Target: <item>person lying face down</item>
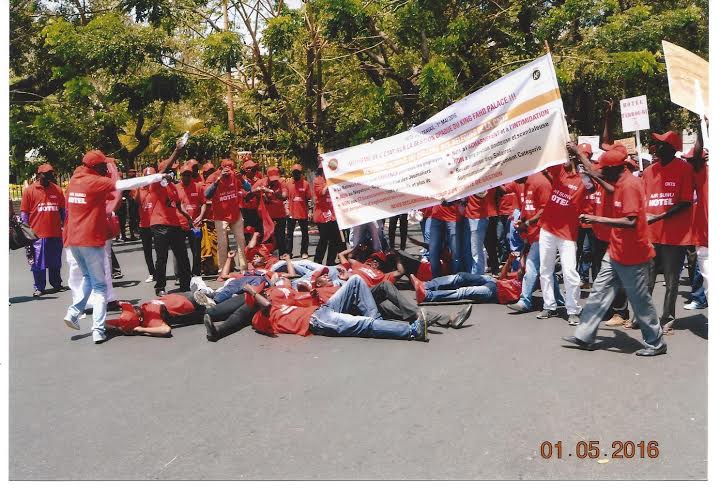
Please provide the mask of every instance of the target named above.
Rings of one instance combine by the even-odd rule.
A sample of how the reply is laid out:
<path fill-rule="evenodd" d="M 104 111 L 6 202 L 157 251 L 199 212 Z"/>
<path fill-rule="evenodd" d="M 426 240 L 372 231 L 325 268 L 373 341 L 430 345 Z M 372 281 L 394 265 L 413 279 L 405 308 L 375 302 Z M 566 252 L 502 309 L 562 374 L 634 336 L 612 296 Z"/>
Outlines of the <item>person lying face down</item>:
<path fill-rule="evenodd" d="M 120 317 L 106 321 L 106 327 L 122 335 L 143 335 L 155 337 L 170 337 L 172 326 L 177 327 L 199 323 L 205 311 L 205 307 L 195 302 L 190 292 L 180 294 L 171 294 L 145 302 L 138 306 L 134 306 L 128 302 L 120 301 L 121 313 Z"/>

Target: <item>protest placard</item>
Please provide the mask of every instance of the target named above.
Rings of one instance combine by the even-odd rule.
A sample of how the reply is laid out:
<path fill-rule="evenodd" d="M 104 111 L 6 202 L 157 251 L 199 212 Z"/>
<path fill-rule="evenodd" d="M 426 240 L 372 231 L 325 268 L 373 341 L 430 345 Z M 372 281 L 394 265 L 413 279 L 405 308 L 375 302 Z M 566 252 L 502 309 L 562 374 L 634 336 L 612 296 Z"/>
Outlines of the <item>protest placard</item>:
<path fill-rule="evenodd" d="M 709 101 L 709 85 L 708 81 L 709 73 L 709 63 L 697 55 L 676 45 L 663 40 L 662 43 L 667 73 L 671 101 L 699 115 L 708 115 L 710 110 Z"/>
<path fill-rule="evenodd" d="M 631 132 L 650 129 L 648 108 L 646 95 L 634 97 L 620 100 L 621 117 L 623 132 Z"/>
<path fill-rule="evenodd" d="M 600 138 L 597 134 L 593 136 L 578 136 L 577 141 L 578 145 L 583 144 L 589 144 L 594 154 L 601 151 L 600 144 Z"/>
<path fill-rule="evenodd" d="M 626 147 L 628 154 L 633 154 L 637 153 L 636 139 L 632 137 L 627 138 L 619 139 L 618 139 L 613 142 L 622 144 Z"/>
<path fill-rule="evenodd" d="M 369 143 L 323 154 L 323 165 L 339 226 L 345 228 L 459 198 L 483 191 L 567 160 L 565 145 L 569 138 L 562 102 L 551 56 L 548 54 L 516 70 L 453 104 L 426 121 L 403 133 Z"/>

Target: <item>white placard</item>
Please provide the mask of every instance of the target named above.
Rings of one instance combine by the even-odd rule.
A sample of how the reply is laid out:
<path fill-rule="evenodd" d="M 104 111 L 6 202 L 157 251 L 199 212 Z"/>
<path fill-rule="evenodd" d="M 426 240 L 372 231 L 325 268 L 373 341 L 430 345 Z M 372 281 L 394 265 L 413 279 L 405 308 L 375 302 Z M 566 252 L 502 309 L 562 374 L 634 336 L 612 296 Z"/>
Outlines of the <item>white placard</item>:
<path fill-rule="evenodd" d="M 620 100 L 620 104 L 623 132 L 631 132 L 650 129 L 647 101 L 646 95 L 639 96 Z"/>
<path fill-rule="evenodd" d="M 593 154 L 601 151 L 600 144 L 600 137 L 596 135 L 594 136 L 578 136 L 578 145 L 583 144 L 590 144 L 591 148 L 592 148 Z"/>

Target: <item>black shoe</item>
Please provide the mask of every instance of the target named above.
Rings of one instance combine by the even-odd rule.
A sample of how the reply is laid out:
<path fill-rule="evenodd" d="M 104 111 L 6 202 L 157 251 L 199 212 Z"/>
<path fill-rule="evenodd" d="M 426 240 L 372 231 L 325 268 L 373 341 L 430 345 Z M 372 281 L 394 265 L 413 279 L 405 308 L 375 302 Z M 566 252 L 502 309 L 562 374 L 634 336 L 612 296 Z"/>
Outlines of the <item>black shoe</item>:
<path fill-rule="evenodd" d="M 56 287 L 51 290 L 52 293 L 58 293 L 63 292 L 69 290 L 69 287 L 67 286 L 61 285 L 58 287 Z"/>
<path fill-rule="evenodd" d="M 459 311 L 451 318 L 449 326 L 454 329 L 458 329 L 462 327 L 469 317 L 472 311 L 472 305 L 468 305 Z"/>
<path fill-rule="evenodd" d="M 161 297 L 167 295 L 166 291 L 163 289 L 156 289 L 155 292 L 157 297 Z"/>
<path fill-rule="evenodd" d="M 646 357 L 655 356 L 667 353 L 667 344 L 664 344 L 658 348 L 646 348 L 636 351 L 634 355 Z"/>
<path fill-rule="evenodd" d="M 545 309 L 539 313 L 536 318 L 539 319 L 547 319 L 549 318 L 558 317 L 558 313 L 557 310 L 547 310 Z"/>
<path fill-rule="evenodd" d="M 120 302 L 116 300 L 111 302 L 110 301 L 107 305 L 107 309 L 105 309 L 109 312 L 117 312 L 121 311 L 121 307 L 119 303 Z"/>
<path fill-rule="evenodd" d="M 574 336 L 565 336 L 561 338 L 567 342 L 577 346 L 581 349 L 590 351 L 594 350 L 593 343 L 588 343 L 579 339 Z"/>
<path fill-rule="evenodd" d="M 206 339 L 211 342 L 218 342 L 218 333 L 216 328 L 209 314 L 205 314 L 203 320 L 204 324 L 206 328 Z"/>

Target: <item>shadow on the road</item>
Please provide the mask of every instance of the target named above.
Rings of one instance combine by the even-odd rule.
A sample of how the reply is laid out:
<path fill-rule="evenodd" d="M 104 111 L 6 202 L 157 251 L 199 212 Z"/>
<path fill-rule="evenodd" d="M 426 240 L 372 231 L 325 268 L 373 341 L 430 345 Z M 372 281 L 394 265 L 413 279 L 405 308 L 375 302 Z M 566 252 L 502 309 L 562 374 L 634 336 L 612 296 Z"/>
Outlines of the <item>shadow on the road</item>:
<path fill-rule="evenodd" d="M 142 251 L 143 250 L 142 246 L 139 247 L 123 248 L 122 249 L 118 248 L 116 249 L 114 245 L 113 249 L 116 255 L 119 254 L 129 253 L 134 252 Z"/>
<path fill-rule="evenodd" d="M 613 337 L 598 336 L 598 340 L 602 342 L 600 349 L 607 351 L 628 354 L 632 354 L 645 347 L 640 341 L 630 336 L 623 330 L 613 329 L 615 336 Z"/>
<path fill-rule="evenodd" d="M 70 340 L 75 341 L 80 340 L 91 336 L 92 334 L 92 332 L 87 332 L 89 333 L 80 334 L 71 336 Z"/>
<path fill-rule="evenodd" d="M 10 303 L 23 303 L 36 300 L 41 300 L 39 301 L 45 300 L 56 299 L 59 297 L 53 296 L 42 296 L 38 297 L 26 296 L 17 296 L 15 297 L 10 297 L 9 299 Z"/>
<path fill-rule="evenodd" d="M 140 280 L 127 280 L 123 281 L 113 281 L 113 287 L 126 288 L 128 288 L 136 286 L 140 284 Z"/>
<path fill-rule="evenodd" d="M 692 316 L 680 318 L 675 320 L 673 327 L 675 331 L 684 330 L 689 331 L 701 338 L 707 340 L 708 338 L 708 318 L 703 314 L 698 313 Z"/>

